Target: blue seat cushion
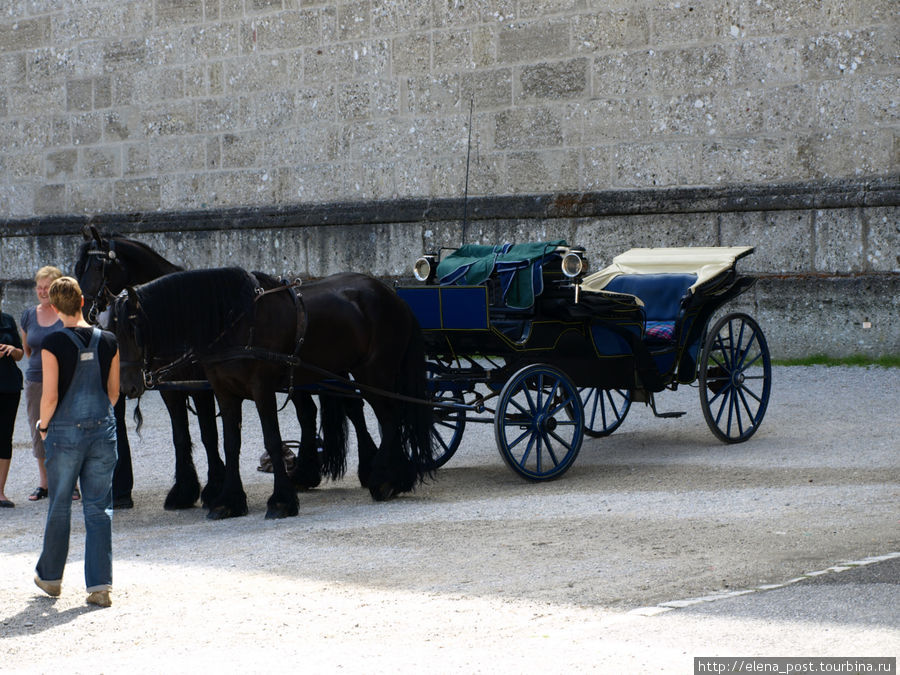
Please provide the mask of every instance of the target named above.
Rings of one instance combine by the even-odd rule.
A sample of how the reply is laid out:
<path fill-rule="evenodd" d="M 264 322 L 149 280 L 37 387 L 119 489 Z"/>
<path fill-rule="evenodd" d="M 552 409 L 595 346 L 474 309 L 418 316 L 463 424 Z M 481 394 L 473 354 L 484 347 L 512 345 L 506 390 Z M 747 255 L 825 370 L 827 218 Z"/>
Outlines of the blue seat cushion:
<path fill-rule="evenodd" d="M 674 322 L 678 315 L 683 299 L 697 279 L 696 274 L 676 273 L 660 273 L 658 274 L 629 274 L 616 277 L 606 285 L 605 290 L 637 296 L 644 304 L 646 322 Z"/>

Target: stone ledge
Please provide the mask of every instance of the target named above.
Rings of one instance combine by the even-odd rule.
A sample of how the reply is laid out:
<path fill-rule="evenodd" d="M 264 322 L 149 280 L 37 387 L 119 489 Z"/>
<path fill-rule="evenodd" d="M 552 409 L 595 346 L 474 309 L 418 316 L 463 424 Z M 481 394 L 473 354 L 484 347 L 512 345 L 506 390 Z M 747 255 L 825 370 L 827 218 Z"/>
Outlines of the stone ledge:
<path fill-rule="evenodd" d="M 815 181 L 780 184 L 752 184 L 712 187 L 617 190 L 573 193 L 569 192 L 526 195 L 477 196 L 469 198 L 467 205 L 463 198 L 409 198 L 385 201 L 341 202 L 270 207 L 173 212 L 143 212 L 86 216 L 56 216 L 0 220 L 0 237 L 42 236 L 74 233 L 89 221 L 101 229 L 114 229 L 119 233 L 286 228 L 337 225 L 365 225 L 393 223 L 461 221 L 466 210 L 470 221 L 488 220 L 582 218 L 627 215 L 739 212 L 886 206 L 900 206 L 900 174 L 854 180 Z"/>

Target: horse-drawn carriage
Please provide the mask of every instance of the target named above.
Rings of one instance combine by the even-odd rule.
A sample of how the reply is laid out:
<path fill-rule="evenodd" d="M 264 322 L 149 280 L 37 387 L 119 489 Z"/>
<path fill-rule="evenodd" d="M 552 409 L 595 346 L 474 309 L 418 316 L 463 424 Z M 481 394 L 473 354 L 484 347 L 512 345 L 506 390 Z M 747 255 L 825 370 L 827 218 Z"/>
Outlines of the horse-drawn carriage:
<path fill-rule="evenodd" d="M 752 247 L 630 249 L 598 272 L 586 277 L 584 250 L 558 241 L 536 244 L 493 246 L 465 246 L 441 258 L 428 254 L 415 263 L 416 277 L 424 284 L 397 288 L 400 295 L 414 310 L 425 336 L 430 388 L 436 405 L 433 437 L 438 447 L 435 465 L 445 464 L 458 448 L 467 422 L 493 422 L 497 446 L 505 462 L 526 480 L 541 481 L 559 477 L 575 462 L 585 434 L 597 437 L 612 433 L 623 421 L 632 402 L 645 402 L 658 417 L 673 417 L 684 413 L 657 413 L 654 394 L 698 381 L 702 411 L 711 431 L 725 443 L 746 441 L 758 428 L 766 411 L 771 385 L 770 357 L 764 335 L 752 317 L 742 313 L 727 314 L 708 326 L 719 307 L 748 289 L 756 279 L 737 274 L 735 262 L 753 252 Z"/>
<path fill-rule="evenodd" d="M 511 469 L 536 482 L 560 477 L 576 459 L 585 434 L 603 437 L 621 424 L 633 400 L 655 407 L 655 393 L 698 380 L 704 416 L 713 432 L 726 443 L 747 440 L 760 425 L 769 399 L 771 372 L 768 348 L 758 324 L 746 314 L 729 314 L 708 326 L 716 310 L 756 282 L 736 273 L 735 263 L 753 248 L 631 249 L 598 273 L 585 277 L 585 252 L 562 241 L 500 246 L 464 246 L 443 257 L 427 256 L 416 262 L 416 275 L 424 284 L 392 289 L 371 277 L 347 272 L 296 288 L 265 275 L 234 268 L 182 272 L 140 243 L 120 237 L 105 239 L 89 228 L 76 268 L 92 313 L 115 299 L 113 315 L 122 355 L 122 391 L 133 397 L 173 379 L 182 386 L 186 368 L 210 381 L 222 414 L 226 462 L 219 460 L 210 394 L 202 407 L 211 433 L 203 435 L 209 462 L 209 482 L 201 497 L 214 518 L 242 515 L 248 511 L 238 469 L 241 399 L 255 400 L 276 482 L 267 517 L 297 514 L 296 488 L 317 486 L 322 472 L 336 478 L 344 472 L 346 451 L 341 414 L 352 420 L 357 433 L 360 481 L 378 501 L 409 490 L 457 451 L 467 422 L 493 422 L 498 448 Z M 162 391 L 172 418 L 176 457 L 176 483 L 166 500 L 167 509 L 191 506 L 201 494 L 191 456 L 184 401 L 189 385 Z M 311 393 L 361 396 L 372 405 L 381 427 L 381 443 L 377 447 L 366 430 L 360 401 L 333 410 L 325 432 L 325 465 L 320 462 Z M 295 468 L 288 475 L 283 460 L 274 393 L 286 390 L 294 402 L 303 432 Z M 127 287 L 128 297 L 114 297 Z"/>

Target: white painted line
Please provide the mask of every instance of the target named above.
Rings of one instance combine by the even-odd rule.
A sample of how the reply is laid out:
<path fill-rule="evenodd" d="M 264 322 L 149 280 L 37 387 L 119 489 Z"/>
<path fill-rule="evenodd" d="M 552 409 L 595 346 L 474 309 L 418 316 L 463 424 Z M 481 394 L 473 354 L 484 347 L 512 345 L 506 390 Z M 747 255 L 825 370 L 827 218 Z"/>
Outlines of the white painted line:
<path fill-rule="evenodd" d="M 859 567 L 894 559 L 900 558 L 900 552 L 891 552 L 883 555 L 873 556 L 860 560 L 838 564 L 825 569 L 806 573 L 782 583 L 766 584 L 743 590 L 717 592 L 706 596 L 662 602 L 656 606 L 642 607 L 631 610 L 626 614 L 650 617 L 672 610 L 749 594 L 782 588 L 811 578 L 834 573 L 839 573 Z"/>

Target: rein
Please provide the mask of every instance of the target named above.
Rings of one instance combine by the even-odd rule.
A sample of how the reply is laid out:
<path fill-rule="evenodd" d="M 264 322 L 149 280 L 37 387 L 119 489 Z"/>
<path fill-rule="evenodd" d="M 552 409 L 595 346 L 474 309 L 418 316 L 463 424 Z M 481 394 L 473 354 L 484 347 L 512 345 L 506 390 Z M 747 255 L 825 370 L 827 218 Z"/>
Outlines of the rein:
<path fill-rule="evenodd" d="M 301 368 L 331 381 L 322 383 L 323 387 L 334 393 L 350 396 L 358 396 L 357 391 L 414 404 L 458 410 L 459 404 L 424 400 L 389 391 L 347 378 L 302 360 L 299 355 L 304 341 L 306 311 L 301 294 L 295 291 L 302 283 L 298 280 L 267 290 L 263 290 L 251 273 L 256 285 L 253 309 L 255 314 L 256 303 L 265 295 L 289 290 L 297 311 L 297 327 L 294 353 L 287 354 L 253 346 L 252 342 L 254 325 L 252 321 L 247 345 L 234 348 L 204 357 L 198 356 L 194 350 L 190 350 L 173 361 L 156 369 L 150 369 L 149 361 L 146 357 L 142 368 L 145 386 L 150 390 L 161 384 L 167 375 L 187 365 L 215 364 L 233 360 L 248 359 L 268 361 L 282 364 L 289 367 L 289 377 L 288 398 L 284 401 L 286 406 L 294 391 L 294 371 Z M 246 310 L 236 316 L 207 347 L 207 351 L 221 340 L 247 314 Z"/>

